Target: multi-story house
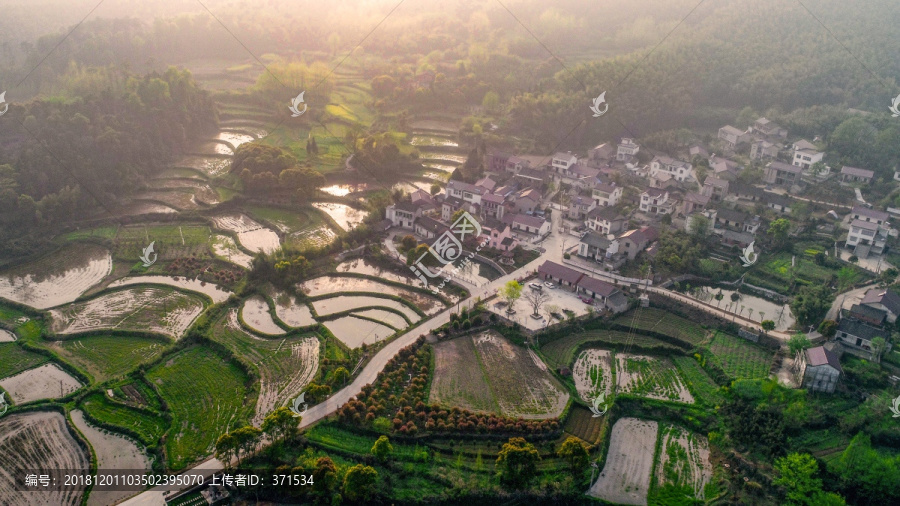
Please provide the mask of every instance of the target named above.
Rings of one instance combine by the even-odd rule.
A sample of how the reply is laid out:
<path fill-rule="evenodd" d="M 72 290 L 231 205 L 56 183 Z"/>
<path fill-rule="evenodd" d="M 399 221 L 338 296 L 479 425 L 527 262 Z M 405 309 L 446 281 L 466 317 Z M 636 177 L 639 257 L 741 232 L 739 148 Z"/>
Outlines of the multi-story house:
<path fill-rule="evenodd" d="M 669 197 L 669 193 L 667 190 L 655 188 L 647 188 L 640 196 L 640 211 L 651 214 L 669 214 L 673 212 L 674 206 Z"/>
<path fill-rule="evenodd" d="M 812 165 L 823 160 L 824 154 L 823 152 L 819 151 L 815 145 L 805 140 L 797 141 L 793 146 L 793 153 L 792 164 L 796 166 L 800 167 L 804 170 L 809 170 Z"/>
<path fill-rule="evenodd" d="M 742 131 L 730 125 L 725 126 L 720 128 L 718 132 L 718 138 L 725 142 L 729 147 L 734 148 L 743 143 L 749 142 L 750 136 L 749 131 Z"/>
<path fill-rule="evenodd" d="M 531 168 L 530 162 L 526 159 L 516 156 L 511 156 L 506 160 L 505 167 L 505 171 L 516 174 L 520 173 L 524 169 Z"/>
<path fill-rule="evenodd" d="M 706 227 L 706 233 L 709 234 L 715 232 L 715 224 L 718 211 L 715 209 L 704 209 L 706 210 L 699 211 L 686 215 L 685 224 L 685 231 L 689 233 L 696 233 L 699 231 L 695 229 L 700 222 L 695 219 L 697 217 L 702 217 L 705 219 Z"/>
<path fill-rule="evenodd" d="M 728 195 L 729 185 L 729 180 L 723 179 L 709 175 L 705 180 L 701 193 L 710 197 L 714 201 L 721 201 Z"/>
<path fill-rule="evenodd" d="M 590 229 L 605 235 L 609 234 L 613 234 L 621 231 L 626 220 L 615 207 L 597 207 L 588 214 L 588 219 L 587 224 Z"/>
<path fill-rule="evenodd" d="M 633 260 L 637 255 L 652 243 L 658 239 L 658 231 L 654 228 L 650 226 L 641 227 L 643 228 L 630 230 L 622 234 L 618 238 L 620 245 L 620 251 L 627 256 L 629 260 Z"/>
<path fill-rule="evenodd" d="M 764 181 L 769 184 L 773 184 L 788 187 L 795 185 L 799 185 L 801 181 L 802 168 L 779 161 L 771 161 L 766 167 Z"/>
<path fill-rule="evenodd" d="M 875 223 L 858 220 L 853 220 L 850 224 L 850 229 L 845 246 L 852 248 L 856 257 L 865 258 L 870 254 L 874 254 L 879 255 L 883 253 L 888 239 L 888 231 Z"/>
<path fill-rule="evenodd" d="M 588 155 L 589 159 L 596 162 L 604 162 L 612 160 L 617 155 L 617 147 L 610 143 L 603 143 L 589 150 Z"/>
<path fill-rule="evenodd" d="M 786 129 L 771 121 L 764 117 L 762 117 L 755 121 L 752 127 L 753 132 L 765 136 L 769 137 L 786 138 L 788 133 Z"/>
<path fill-rule="evenodd" d="M 482 195 L 489 192 L 482 187 L 456 180 L 451 180 L 447 183 L 446 190 L 446 195 L 450 198 L 456 198 L 476 205 L 480 204 Z"/>
<path fill-rule="evenodd" d="M 633 138 L 629 138 L 625 137 L 617 144 L 616 161 L 626 163 L 632 161 L 639 151 L 641 147 L 636 143 L 635 143 Z"/>
<path fill-rule="evenodd" d="M 751 143 L 750 158 L 760 160 L 767 158 L 774 158 L 778 155 L 779 149 L 777 145 L 765 140 L 756 140 Z"/>
<path fill-rule="evenodd" d="M 687 192 L 683 198 L 681 210 L 682 214 L 686 216 L 694 212 L 705 210 L 710 201 L 710 197 L 697 192 Z"/>
<path fill-rule="evenodd" d="M 496 249 L 503 251 L 509 251 L 518 246 L 518 242 L 512 234 L 512 228 L 509 223 L 505 223 L 495 219 L 488 219 L 482 224 L 482 241 L 487 240 L 487 246 Z"/>
<path fill-rule="evenodd" d="M 614 238 L 609 238 L 603 235 L 592 232 L 588 232 L 580 240 L 579 244 L 578 255 L 582 257 L 591 259 L 599 263 L 606 264 L 606 268 L 615 269 L 622 265 L 627 257 L 619 252 L 619 240 Z"/>
<path fill-rule="evenodd" d="M 612 182 L 608 183 L 600 183 L 595 185 L 592 191 L 592 197 L 596 202 L 598 207 L 613 206 L 618 205 L 623 193 L 623 188 Z"/>
<path fill-rule="evenodd" d="M 537 190 L 533 188 L 527 188 L 515 193 L 512 197 L 513 205 L 517 213 L 531 213 L 541 204 L 541 193 Z"/>
<path fill-rule="evenodd" d="M 570 152 L 566 153 L 558 152 L 551 157 L 551 168 L 553 172 L 561 175 L 565 175 L 571 167 L 577 163 L 577 157 Z"/>
<path fill-rule="evenodd" d="M 390 220 L 393 226 L 399 227 L 412 230 L 416 219 L 422 216 L 423 212 L 423 207 L 406 201 L 402 201 L 386 207 L 386 219 Z"/>
<path fill-rule="evenodd" d="M 855 183 L 857 182 L 867 184 L 871 183 L 874 177 L 874 171 L 870 170 L 847 166 L 843 166 L 841 170 L 841 179 L 842 183 Z"/>
<path fill-rule="evenodd" d="M 491 149 L 485 156 L 485 170 L 492 173 L 497 174 L 504 172 L 506 169 L 507 163 L 511 157 L 511 154 L 501 151 Z"/>
<path fill-rule="evenodd" d="M 578 195 L 571 198 L 568 207 L 567 215 L 569 219 L 576 220 L 586 220 L 590 212 L 597 207 L 596 201 L 591 198 L 584 196 Z"/>
<path fill-rule="evenodd" d="M 482 196 L 481 201 L 481 210 L 483 216 L 491 217 L 497 219 L 502 219 L 505 212 L 505 199 L 503 196 L 491 193 L 489 193 Z"/>
<path fill-rule="evenodd" d="M 653 158 L 650 165 L 651 169 L 651 173 L 661 171 L 666 172 L 673 176 L 677 181 L 682 182 L 690 178 L 691 176 L 692 165 L 689 163 L 680 161 L 664 155 L 660 155 Z"/>
<path fill-rule="evenodd" d="M 801 354 L 799 373 L 801 380 L 801 387 L 813 391 L 819 391 L 829 393 L 833 393 L 839 381 L 842 371 L 839 359 L 836 354 L 822 346 L 805 349 Z"/>
<path fill-rule="evenodd" d="M 890 323 L 895 323 L 900 315 L 900 297 L 893 291 L 883 288 L 872 288 L 867 291 L 861 300 L 860 304 L 885 311 L 887 315 L 886 320 Z"/>

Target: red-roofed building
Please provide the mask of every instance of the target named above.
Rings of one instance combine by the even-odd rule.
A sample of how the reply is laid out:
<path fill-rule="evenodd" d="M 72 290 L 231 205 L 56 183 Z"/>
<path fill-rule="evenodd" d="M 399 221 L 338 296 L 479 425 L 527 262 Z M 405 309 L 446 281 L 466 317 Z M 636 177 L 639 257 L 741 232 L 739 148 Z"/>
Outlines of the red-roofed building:
<path fill-rule="evenodd" d="M 582 273 L 566 266 L 550 261 L 546 261 L 538 268 L 538 274 L 541 279 L 557 283 L 562 287 L 566 287 L 571 291 L 575 291 L 578 283 L 585 275 Z"/>
<path fill-rule="evenodd" d="M 839 381 L 842 369 L 837 355 L 823 346 L 806 349 L 801 355 L 800 375 L 802 379 L 801 386 L 809 390 L 833 393 Z"/>

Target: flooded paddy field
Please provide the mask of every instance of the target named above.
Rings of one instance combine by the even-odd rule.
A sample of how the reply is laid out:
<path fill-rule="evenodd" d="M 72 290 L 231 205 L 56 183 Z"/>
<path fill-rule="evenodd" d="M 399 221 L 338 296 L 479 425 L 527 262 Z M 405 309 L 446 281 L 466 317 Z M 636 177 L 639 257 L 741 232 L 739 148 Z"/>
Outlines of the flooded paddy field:
<path fill-rule="evenodd" d="M 90 288 L 98 283 L 112 271 L 112 258 L 110 252 L 103 247 L 91 244 L 73 243 L 35 261 L 0 271 L 0 296 L 13 301 L 39 309 L 44 309 L 71 302 Z"/>

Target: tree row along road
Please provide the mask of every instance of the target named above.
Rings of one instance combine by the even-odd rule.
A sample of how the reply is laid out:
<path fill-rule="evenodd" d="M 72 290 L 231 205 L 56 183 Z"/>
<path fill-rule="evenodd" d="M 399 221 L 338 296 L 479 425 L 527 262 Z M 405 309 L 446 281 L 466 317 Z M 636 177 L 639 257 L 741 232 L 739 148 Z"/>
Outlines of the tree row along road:
<path fill-rule="evenodd" d="M 325 418 L 336 411 L 355 396 L 359 394 L 364 386 L 373 382 L 388 362 L 392 358 L 403 348 L 413 343 L 420 337 L 428 334 L 450 320 L 450 314 L 456 311 L 456 307 L 450 307 L 419 326 L 394 339 L 375 354 L 351 383 L 342 389 L 336 392 L 323 402 L 309 408 L 303 415 L 300 428 L 307 427 Z M 462 302 L 460 307 L 471 307 L 478 298 L 484 299 L 493 294 L 507 282 L 536 271 L 543 262 L 550 260 L 561 263 L 563 254 L 557 233 L 552 233 L 545 242 L 546 253 L 513 273 L 501 277 L 490 282 L 480 289 L 472 290 L 470 298 Z M 681 302 L 698 308 L 726 320 L 739 320 L 743 325 L 758 326 L 757 322 L 733 314 L 673 291 L 658 287 L 650 286 L 647 291 L 675 299 Z M 130 506 L 165 506 L 165 497 L 162 491 L 150 489 L 123 503 Z M 224 470 L 224 465 L 218 459 L 210 458 L 181 474 L 201 474 L 207 477 Z M 591 275 L 613 279 L 601 272 L 593 273 L 589 270 L 576 265 L 569 265 L 577 270 Z M 769 335 L 786 341 L 791 335 L 781 331 L 772 331 Z M 388 247 L 391 252 L 400 255 L 394 248 Z"/>

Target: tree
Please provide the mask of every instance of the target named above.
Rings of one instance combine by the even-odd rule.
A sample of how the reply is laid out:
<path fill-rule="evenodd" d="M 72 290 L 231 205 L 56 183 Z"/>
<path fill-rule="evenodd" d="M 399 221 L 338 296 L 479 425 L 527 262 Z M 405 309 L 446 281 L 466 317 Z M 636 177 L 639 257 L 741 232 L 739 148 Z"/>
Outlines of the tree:
<path fill-rule="evenodd" d="M 393 447 L 389 441 L 388 437 L 382 434 L 376 441 L 371 449 L 371 453 L 382 463 L 386 462 L 390 457 L 393 451 Z"/>
<path fill-rule="evenodd" d="M 797 332 L 789 338 L 787 345 L 792 356 L 794 359 L 794 368 L 799 367 L 800 357 L 800 353 L 811 346 L 811 342 L 805 334 L 801 332 Z"/>
<path fill-rule="evenodd" d="M 529 290 L 524 296 L 525 302 L 532 307 L 534 315 L 538 315 L 541 308 L 544 304 L 550 300 L 550 296 L 541 290 Z"/>
<path fill-rule="evenodd" d="M 783 247 L 790 230 L 790 222 L 784 218 L 778 218 L 770 223 L 766 233 L 772 237 L 774 242 L 779 248 Z"/>
<path fill-rule="evenodd" d="M 872 447 L 870 435 L 860 432 L 854 437 L 838 459 L 829 463 L 828 468 L 839 478 L 841 489 L 859 496 L 858 504 L 897 504 L 900 499 L 900 490 L 897 486 L 900 481 L 900 456 L 884 454 Z"/>
<path fill-rule="evenodd" d="M 350 500 L 362 502 L 368 500 L 374 493 L 378 477 L 378 473 L 373 467 L 357 464 L 349 469 L 344 477 L 343 486 L 343 496 Z"/>
<path fill-rule="evenodd" d="M 764 320 L 760 322 L 760 324 L 762 329 L 767 332 L 774 330 L 776 325 L 774 321 L 770 320 Z"/>
<path fill-rule="evenodd" d="M 505 485 L 515 489 L 520 489 L 527 486 L 537 473 L 537 463 L 540 459 L 539 453 L 532 444 L 520 437 L 514 437 L 504 444 L 498 455 L 496 462 L 501 482 Z"/>
<path fill-rule="evenodd" d="M 848 266 L 844 266 L 838 271 L 836 275 L 838 283 L 838 291 L 843 291 L 853 283 L 856 278 L 856 270 Z"/>
<path fill-rule="evenodd" d="M 730 296 L 731 301 L 733 302 L 737 302 L 741 297 L 739 293 L 737 292 L 733 292 Z"/>
<path fill-rule="evenodd" d="M 332 374 L 332 380 L 334 384 L 341 385 L 345 384 L 348 379 L 349 379 L 350 375 L 349 371 L 345 367 L 341 366 L 336 368 Z"/>
<path fill-rule="evenodd" d="M 836 333 L 838 327 L 838 323 L 833 320 L 823 320 L 817 330 L 826 338 L 834 337 Z"/>
<path fill-rule="evenodd" d="M 415 237 L 410 234 L 406 234 L 401 240 L 401 246 L 404 251 L 409 251 L 417 246 L 417 241 Z"/>
<path fill-rule="evenodd" d="M 238 443 L 235 437 L 231 433 L 227 433 L 220 436 L 217 441 L 215 447 L 215 454 L 218 459 L 223 462 L 226 468 L 230 466 L 231 461 L 238 451 Z"/>
<path fill-rule="evenodd" d="M 273 441 L 282 440 L 293 435 L 300 421 L 300 417 L 295 417 L 293 412 L 286 407 L 282 406 L 273 411 L 266 416 L 261 426 L 261 430 L 267 434 Z"/>
<path fill-rule="evenodd" d="M 306 389 L 306 400 L 311 403 L 317 403 L 323 401 L 332 391 L 330 385 L 311 382 Z"/>
<path fill-rule="evenodd" d="M 248 425 L 231 432 L 236 442 L 238 450 L 238 462 L 240 463 L 242 453 L 246 454 L 256 447 L 262 435 L 262 431 L 256 427 Z"/>
<path fill-rule="evenodd" d="M 871 340 L 871 351 L 873 358 L 873 362 L 880 363 L 882 355 L 886 348 L 886 340 L 882 337 L 878 336 Z"/>
<path fill-rule="evenodd" d="M 499 97 L 497 93 L 493 91 L 488 91 L 484 96 L 482 101 L 482 105 L 485 110 L 491 113 L 497 112 L 499 108 Z"/>
<path fill-rule="evenodd" d="M 724 297 L 724 294 L 721 289 L 718 293 L 716 293 L 714 297 L 717 302 L 717 308 L 719 307 Z"/>
<path fill-rule="evenodd" d="M 582 441 L 575 437 L 568 437 L 561 446 L 558 452 L 558 456 L 564 459 L 569 463 L 570 469 L 576 477 L 580 475 L 588 465 L 589 459 L 589 454 L 587 448 Z"/>
<path fill-rule="evenodd" d="M 784 487 L 787 503 L 794 505 L 813 505 L 815 496 L 822 491 L 823 482 L 817 476 L 819 470 L 818 465 L 813 457 L 808 454 L 791 453 L 785 457 L 778 458 L 775 462 L 775 468 L 779 476 L 772 481 L 774 485 Z"/>
<path fill-rule="evenodd" d="M 436 183 L 433 183 L 430 188 L 430 194 L 434 196 L 441 192 L 442 188 L 440 184 Z"/>
<path fill-rule="evenodd" d="M 800 325 L 808 325 L 819 319 L 830 307 L 832 300 L 832 295 L 828 287 L 822 284 L 803 286 L 800 288 L 790 304 L 791 309 L 797 320 Z"/>
<path fill-rule="evenodd" d="M 697 213 L 690 217 L 690 230 L 693 236 L 699 239 L 705 238 L 708 234 L 710 220 L 704 215 Z"/>
<path fill-rule="evenodd" d="M 337 472 L 337 468 L 333 461 L 328 457 L 319 457 L 316 462 L 316 466 L 313 472 L 313 491 L 321 497 L 325 498 L 329 498 L 332 494 L 338 482 Z"/>
<path fill-rule="evenodd" d="M 515 280 L 509 280 L 503 287 L 499 289 L 499 296 L 506 301 L 508 310 L 512 310 L 515 303 L 522 295 L 522 285 Z"/>

